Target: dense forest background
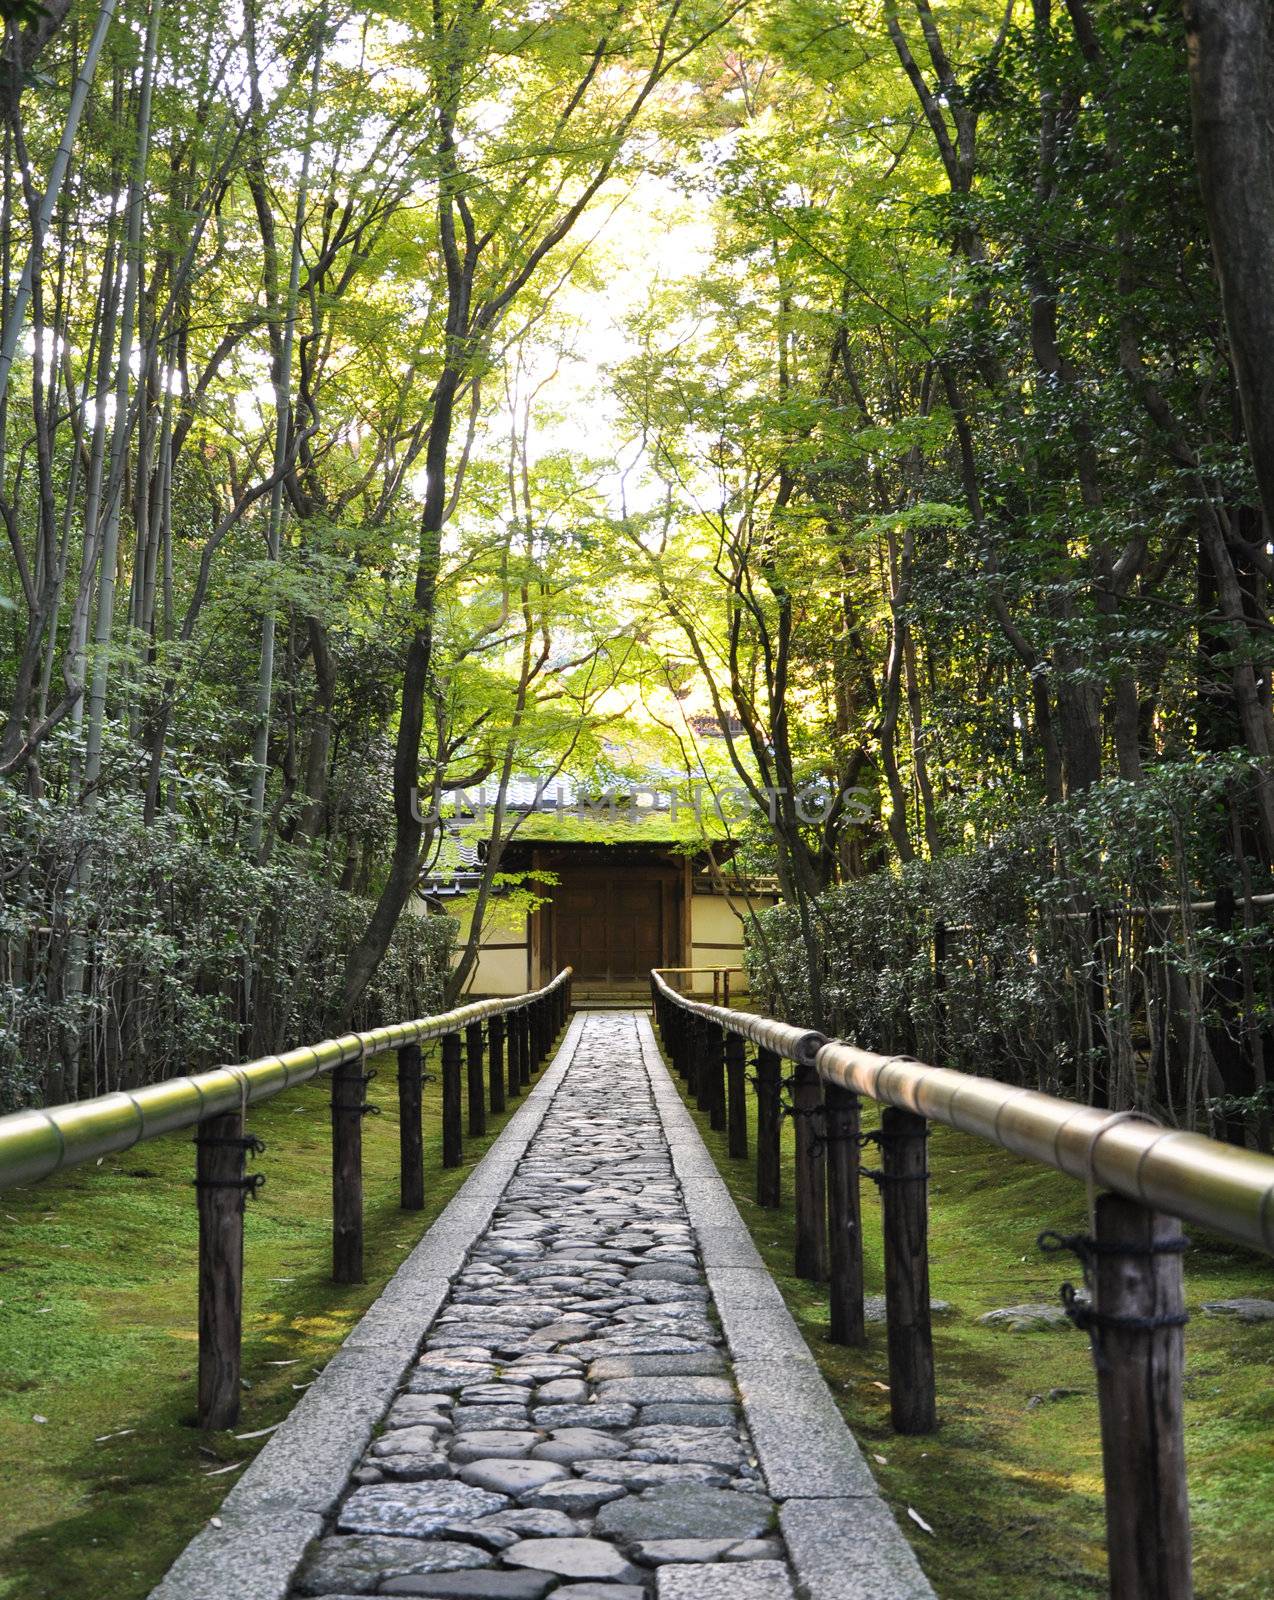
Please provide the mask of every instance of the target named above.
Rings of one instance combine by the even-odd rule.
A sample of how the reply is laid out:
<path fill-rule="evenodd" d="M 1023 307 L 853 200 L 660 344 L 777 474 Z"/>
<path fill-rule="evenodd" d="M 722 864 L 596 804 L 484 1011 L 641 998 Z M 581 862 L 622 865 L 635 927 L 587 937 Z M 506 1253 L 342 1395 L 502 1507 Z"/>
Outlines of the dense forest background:
<path fill-rule="evenodd" d="M 375 1015 L 421 1013 L 449 992 L 450 922 L 409 914 L 413 885 L 443 847 L 449 797 L 483 780 L 503 796 L 516 773 L 639 780 L 651 765 L 740 785 L 758 804 L 735 828 L 741 865 L 779 877 L 785 903 L 751 929 L 754 976 L 766 1005 L 874 1045 L 1268 1144 L 1274 786 L 1269 603 L 1274 495 L 1274 23 L 1263 0 L 951 0 L 575 0 L 361 7 L 229 0 L 4 0 L 0 392 L 0 807 L 0 1096 L 5 1106 L 99 1092 Z M 485 905 L 516 817 L 497 804 L 486 854 Z"/>

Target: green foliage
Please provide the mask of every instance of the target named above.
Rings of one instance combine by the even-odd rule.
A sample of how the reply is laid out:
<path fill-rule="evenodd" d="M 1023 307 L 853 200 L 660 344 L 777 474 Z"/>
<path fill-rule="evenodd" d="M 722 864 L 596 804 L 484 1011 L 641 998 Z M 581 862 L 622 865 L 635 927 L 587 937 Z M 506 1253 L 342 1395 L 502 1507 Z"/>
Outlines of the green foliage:
<path fill-rule="evenodd" d="M 322 1035 L 347 943 L 357 935 L 367 914 L 365 903 L 310 874 L 285 850 L 262 866 L 173 817 L 147 827 L 136 800 L 120 797 L 98 811 L 69 811 L 48 801 L 32 802 L 0 787 L 1 947 L 7 954 L 0 1037 L 0 1109 L 125 1088 L 251 1054 L 274 1052 Z M 448 918 L 407 917 L 401 924 L 361 1009 L 359 1027 L 439 1011 L 456 926 Z M 70 961 L 85 975 L 79 987 L 66 980 Z M 95 870 L 87 882 L 78 870 L 91 854 Z M 242 1029 L 245 1002 L 253 1024 Z"/>
<path fill-rule="evenodd" d="M 1262 995 L 1274 985 L 1274 938 L 1265 922 L 1230 930 L 1193 902 L 1226 865 L 1225 796 L 1255 772 L 1251 761 L 1236 752 L 1227 760 L 1161 765 L 1141 784 L 1107 781 L 1060 807 L 1023 816 L 985 845 L 828 888 L 817 904 L 829 1030 L 870 1050 L 904 1054 L 1085 1101 L 1098 1093 L 1188 1124 L 1221 1127 L 1228 1116 L 1259 1131 L 1269 1108 L 1263 1091 L 1217 1097 L 1210 1087 L 1220 1081 L 1194 1058 L 1200 1040 L 1234 1027 L 1220 997 L 1239 972 Z M 794 907 L 783 905 L 763 914 L 747 953 L 752 985 L 763 1006 L 799 1022 L 811 1014 L 808 967 Z"/>

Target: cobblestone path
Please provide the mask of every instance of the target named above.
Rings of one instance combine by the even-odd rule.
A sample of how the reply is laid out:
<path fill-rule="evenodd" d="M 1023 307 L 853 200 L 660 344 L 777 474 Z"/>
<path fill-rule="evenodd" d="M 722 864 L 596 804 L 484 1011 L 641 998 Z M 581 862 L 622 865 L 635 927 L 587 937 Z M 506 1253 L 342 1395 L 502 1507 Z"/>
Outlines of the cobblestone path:
<path fill-rule="evenodd" d="M 410 1595 L 452 1600 L 743 1600 L 791 1600 L 789 1565 L 738 1404 L 692 1231 L 642 1060 L 635 1016 L 600 1014 L 584 1019 L 573 1059 L 535 1137 L 425 1340 L 422 1355 L 356 1473 L 331 1533 L 315 1545 L 295 1581 L 295 1596 Z"/>

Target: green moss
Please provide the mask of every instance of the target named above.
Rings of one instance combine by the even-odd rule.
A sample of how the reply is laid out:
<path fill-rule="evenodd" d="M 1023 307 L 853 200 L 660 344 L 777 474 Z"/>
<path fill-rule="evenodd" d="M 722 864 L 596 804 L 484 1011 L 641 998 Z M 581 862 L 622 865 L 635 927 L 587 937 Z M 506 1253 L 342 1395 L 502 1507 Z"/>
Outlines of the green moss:
<path fill-rule="evenodd" d="M 1056 1302 L 1059 1282 L 1079 1268 L 1041 1255 L 1034 1242 L 1042 1228 L 1081 1229 L 1085 1202 L 1081 1185 L 964 1135 L 935 1127 L 931 1145 L 931 1294 L 952 1303 L 953 1313 L 934 1321 L 940 1427 L 932 1437 L 903 1438 L 890 1431 L 885 1328 L 872 1325 L 865 1350 L 828 1344 L 825 1289 L 793 1277 L 792 1132 L 784 1125 L 784 1205 L 777 1213 L 756 1206 L 754 1161 L 730 1159 L 724 1140 L 691 1105 L 697 1122 L 757 1244 L 893 1510 L 942 1600 L 1065 1600 L 1106 1594 L 1101 1459 L 1093 1371 L 1086 1340 L 1071 1328 L 1019 1334 L 977 1324 L 981 1311 L 1025 1301 Z M 1196 1237 L 1186 1258 L 1187 1302 L 1194 1316 L 1187 1333 L 1186 1423 L 1198 1600 L 1272 1600 L 1274 1580 L 1269 1548 L 1274 1504 L 1274 1328 L 1199 1315 L 1204 1299 L 1270 1293 L 1270 1262 L 1219 1240 Z M 863 1184 L 867 1293 L 883 1295 L 878 1198 L 873 1185 Z M 911 1507 L 934 1529 L 930 1535 L 907 1515 Z M 755 1103 L 750 1096 L 751 1146 L 755 1150 Z"/>
<path fill-rule="evenodd" d="M 364 1122 L 367 1283 L 350 1287 L 330 1283 L 330 1141 L 326 1083 L 307 1084 L 252 1111 L 249 1124 L 268 1144 L 254 1166 L 268 1182 L 248 1208 L 245 1255 L 244 1388 L 241 1422 L 232 1432 L 205 1435 L 194 1426 L 196 1358 L 196 1226 L 190 1134 L 174 1135 L 34 1187 L 0 1193 L 0 1595 L 6 1600 L 141 1600 L 267 1440 L 235 1438 L 280 1423 L 467 1174 L 506 1119 L 493 1119 L 486 1140 L 466 1140 L 466 1166 L 444 1172 L 440 1165 L 440 1093 L 437 1083 L 425 1085 L 427 1209 L 407 1214 L 398 1208 L 398 1121 L 393 1058 L 385 1058 L 368 1094 L 383 1113 Z"/>

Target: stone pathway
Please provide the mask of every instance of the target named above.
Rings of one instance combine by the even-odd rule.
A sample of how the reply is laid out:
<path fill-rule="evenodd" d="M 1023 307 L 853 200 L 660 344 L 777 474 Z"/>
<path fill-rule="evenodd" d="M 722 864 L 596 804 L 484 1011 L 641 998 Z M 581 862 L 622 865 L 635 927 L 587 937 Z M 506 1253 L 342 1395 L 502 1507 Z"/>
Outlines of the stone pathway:
<path fill-rule="evenodd" d="M 353 1477 L 330 1532 L 312 1548 L 294 1583 L 293 1596 L 409 1595 L 462 1600 L 790 1600 L 794 1593 L 786 1554 L 737 1397 L 691 1225 L 643 1062 L 634 1014 L 598 1014 L 583 1019 L 574 1056 L 539 1129 L 425 1339 L 422 1354 Z"/>
<path fill-rule="evenodd" d="M 487 1152 L 296 1406 L 151 1594 L 150 1600 L 349 1600 L 354 1595 L 411 1595 L 456 1600 L 844 1600 L 934 1600 L 934 1595 L 757 1250 L 660 1056 L 647 1013 L 577 1013 L 555 1056 Z"/>

